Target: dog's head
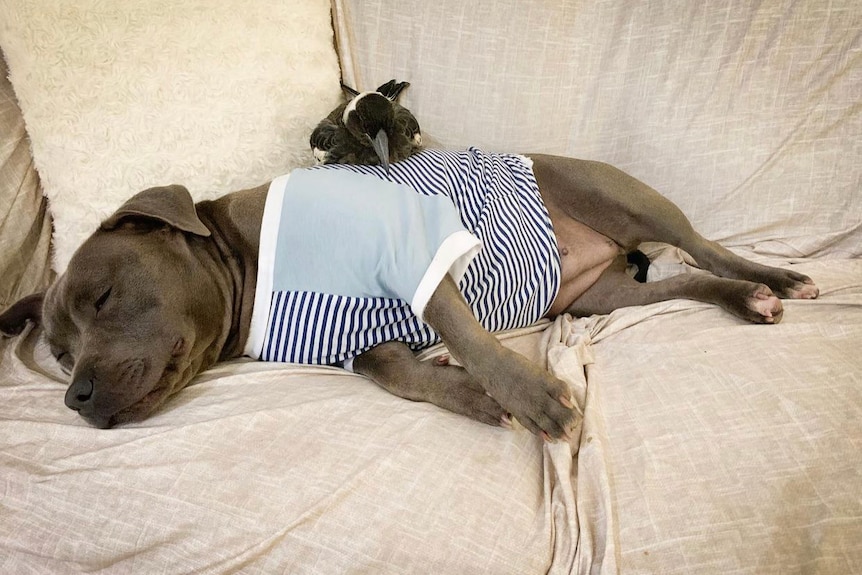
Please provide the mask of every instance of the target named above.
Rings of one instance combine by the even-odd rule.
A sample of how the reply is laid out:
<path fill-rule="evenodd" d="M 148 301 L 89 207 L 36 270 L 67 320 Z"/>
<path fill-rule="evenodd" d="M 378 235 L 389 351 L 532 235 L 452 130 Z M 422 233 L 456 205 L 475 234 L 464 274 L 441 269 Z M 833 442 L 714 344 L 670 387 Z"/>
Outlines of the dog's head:
<path fill-rule="evenodd" d="M 210 232 L 197 215 L 191 196 L 181 185 L 148 189 L 133 197 L 111 216 L 75 253 L 65 273 L 45 292 L 21 300 L 0 317 L 0 330 L 9 335 L 21 331 L 25 319 L 41 320 L 52 353 L 72 378 L 64 403 L 94 425 L 103 428 L 146 417 L 187 384 L 194 375 L 218 359 L 218 340 L 224 337 L 229 295 L 224 282 L 207 262 L 213 253 L 206 246 Z"/>

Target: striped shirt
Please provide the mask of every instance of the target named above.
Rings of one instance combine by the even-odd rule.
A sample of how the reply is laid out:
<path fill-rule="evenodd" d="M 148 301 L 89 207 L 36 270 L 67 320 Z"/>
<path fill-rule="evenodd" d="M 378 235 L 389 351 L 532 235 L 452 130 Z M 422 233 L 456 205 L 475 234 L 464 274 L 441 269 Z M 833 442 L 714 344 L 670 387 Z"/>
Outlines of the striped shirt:
<path fill-rule="evenodd" d="M 262 360 L 337 366 L 386 341 L 402 341 L 416 351 L 439 342 L 439 336 L 421 319 L 425 304 L 446 273 L 454 278 L 478 321 L 491 332 L 528 326 L 544 317 L 556 297 L 560 279 L 560 259 L 550 219 L 540 196 L 529 159 L 515 155 L 489 154 L 473 148 L 463 151 L 426 150 L 391 166 L 388 174 L 379 166 L 326 165 L 295 171 L 272 182 L 268 193 L 261 233 L 258 277 L 251 332 L 245 354 Z"/>

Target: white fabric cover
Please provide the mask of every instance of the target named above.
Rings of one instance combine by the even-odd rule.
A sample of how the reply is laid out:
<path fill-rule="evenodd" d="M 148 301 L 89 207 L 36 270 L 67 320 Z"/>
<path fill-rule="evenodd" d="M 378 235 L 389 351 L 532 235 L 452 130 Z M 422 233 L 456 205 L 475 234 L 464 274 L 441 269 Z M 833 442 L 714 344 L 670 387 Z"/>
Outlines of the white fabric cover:
<path fill-rule="evenodd" d="M 261 184 L 279 174 L 313 162 L 307 140 L 311 130 L 340 100 L 339 71 L 334 49 L 329 7 L 327 0 L 264 1 L 148 0 L 129 2 L 30 0 L 0 0 L 0 41 L 31 140 L 35 160 L 54 219 L 54 268 L 62 272 L 75 248 L 128 197 L 148 187 L 177 183 L 185 185 L 198 200 Z"/>
<path fill-rule="evenodd" d="M 704 574 L 854 573 L 862 563 L 862 242 L 860 238 L 860 7 L 849 0 L 814 2 L 647 3 L 616 0 L 565 2 L 397 2 L 336 0 L 335 22 L 346 80 L 363 89 L 396 77 L 414 82 L 403 96 L 429 133 L 451 146 L 474 144 L 505 151 L 550 151 L 614 162 L 677 201 L 705 233 L 751 255 L 782 254 L 771 261 L 812 275 L 822 290 L 819 301 L 785 301 L 785 319 L 777 326 L 749 325 L 705 304 L 679 301 L 623 309 L 606 316 L 574 320 L 564 317 L 505 340 L 569 381 L 585 415 L 576 450 L 564 444 L 545 445 L 525 432 L 490 428 L 426 405 L 396 399 L 361 377 L 334 370 L 238 361 L 208 371 L 151 420 L 107 431 L 90 428 L 62 403 L 66 382 L 35 331 L 0 344 L 0 572 L 7 573 L 580 573 Z M 190 116 L 214 113 L 228 126 L 254 97 L 240 92 L 197 103 L 185 99 Z M 5 16 L 27 10 L 20 1 L 1 0 L 0 45 L 12 37 L 36 44 L 47 31 Z M 685 271 L 679 251 L 650 246 L 653 279 Z M 169 165 L 196 166 L 234 138 L 226 132 L 207 155 L 191 144 L 176 149 Z M 142 185 L 136 166 L 147 163 L 152 149 L 145 153 L 116 151 L 129 190 Z M 52 114 L 71 118 L 67 102 L 33 88 L 29 102 L 50 102 Z M 217 14 L 228 3 L 159 5 L 160 9 Z M 206 164 L 198 175 L 228 186 L 236 171 Z M 283 154 L 241 150 L 268 171 Z M 65 45 L 57 40 L 50 57 L 68 61 L 81 44 Z M 76 7 L 39 0 L 38 10 L 84 15 Z M 157 73 L 143 60 L 137 73 L 184 83 L 187 76 Z M 173 55 L 198 40 L 190 24 Z M 13 66 L 13 79 L 27 85 L 30 66 Z M 87 176 L 87 164 L 71 163 L 69 178 Z M 114 96 L 102 92 L 92 103 L 109 110 Z M 292 11 L 289 5 L 266 5 L 267 16 Z M 270 93 L 283 104 L 300 87 Z M 36 130 L 33 146 L 38 156 L 48 138 Z M 257 13 L 252 3 L 230 13 Z M 101 70 L 98 59 L 88 63 L 91 75 Z M 248 62 L 231 73 L 249 74 Z M 117 23 L 106 19 L 104 35 Z"/>
<path fill-rule="evenodd" d="M 527 432 L 490 428 L 431 406 L 398 399 L 361 377 L 335 369 L 237 361 L 208 371 L 150 420 L 108 431 L 91 428 L 61 403 L 66 381 L 35 334 L 2 343 L 3 400 L 0 404 L 0 466 L 2 470 L 0 524 L 0 571 L 68 573 L 491 573 L 852 573 L 862 562 L 862 380 L 858 344 L 862 337 L 862 262 L 820 261 L 798 267 L 817 278 L 824 293 L 819 301 L 786 302 L 786 319 L 777 326 L 749 325 L 709 305 L 679 301 L 622 309 L 610 315 L 573 321 L 567 316 L 504 340 L 571 382 L 576 400 L 586 411 L 577 454 L 565 444 L 546 445 Z"/>

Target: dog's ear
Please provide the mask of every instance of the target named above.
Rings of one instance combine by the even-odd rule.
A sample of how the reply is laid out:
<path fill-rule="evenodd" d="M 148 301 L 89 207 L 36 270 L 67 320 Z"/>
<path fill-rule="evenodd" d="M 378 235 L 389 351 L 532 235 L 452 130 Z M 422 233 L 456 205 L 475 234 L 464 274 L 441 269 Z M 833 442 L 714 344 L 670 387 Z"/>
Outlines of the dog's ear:
<path fill-rule="evenodd" d="M 195 208 L 193 199 L 187 189 L 180 185 L 171 185 L 150 188 L 137 194 L 125 202 L 118 210 L 102 223 L 101 230 L 111 230 L 116 228 L 125 220 L 139 218 L 153 219 L 162 222 L 182 231 L 206 237 L 212 234 L 198 217 Z"/>
<path fill-rule="evenodd" d="M 32 321 L 38 324 L 41 322 L 43 301 L 45 296 L 44 292 L 40 292 L 25 297 L 15 303 L 0 315 L 0 334 L 9 337 L 20 334 L 23 330 L 28 320 Z"/>

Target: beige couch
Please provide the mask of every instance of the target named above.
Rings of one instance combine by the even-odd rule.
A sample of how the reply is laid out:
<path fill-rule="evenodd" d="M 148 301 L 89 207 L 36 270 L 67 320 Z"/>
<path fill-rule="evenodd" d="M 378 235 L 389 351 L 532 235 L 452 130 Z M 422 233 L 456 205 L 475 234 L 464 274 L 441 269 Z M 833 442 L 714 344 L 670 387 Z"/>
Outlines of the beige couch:
<path fill-rule="evenodd" d="M 678 300 L 581 319 L 567 317 L 500 337 L 569 381 L 586 417 L 575 443 L 547 445 L 527 433 L 485 427 L 428 405 L 397 399 L 363 378 L 338 370 L 233 360 L 205 373 L 150 420 L 107 431 L 92 429 L 62 404 L 65 380 L 35 328 L 0 343 L 0 570 L 9 573 L 850 573 L 862 569 L 862 115 L 862 13 L 855 2 L 690 3 L 679 6 L 634 2 L 414 2 L 333 0 L 331 26 L 297 28 L 321 41 L 320 77 L 277 70 L 277 57 L 261 66 L 260 78 L 285 73 L 285 91 L 266 88 L 275 108 L 247 121 L 291 128 L 271 131 L 269 149 L 298 151 L 286 160 L 258 151 L 262 130 L 235 138 L 225 150 L 212 141 L 169 151 L 178 169 L 155 157 L 172 142 L 145 121 L 113 132 L 118 111 L 108 97 L 65 99 L 34 89 L 47 77 L 68 82 L 99 73 L 107 93 L 123 80 L 117 71 L 139 64 L 141 83 L 160 96 L 158 114 L 200 98 L 199 113 L 227 125 L 256 94 L 199 92 L 184 101 L 196 67 L 169 74 L 165 68 L 201 54 L 213 31 L 249 26 L 274 43 L 302 4 L 320 13 L 321 0 L 238 10 L 223 2 L 173 4 L 149 0 L 128 7 L 1 0 L 0 39 L 16 90 L 0 82 L 0 305 L 48 284 L 50 224 L 42 191 L 60 207 L 79 176 L 127 195 L 161 169 L 202 197 L 312 161 L 299 154 L 318 111 L 298 115 L 290 106 L 306 97 L 306 110 L 328 107 L 338 93 L 337 74 L 322 73 L 336 62 L 346 83 L 367 90 L 393 77 L 413 82 L 404 97 L 428 135 L 444 146 L 557 153 L 612 162 L 658 189 L 680 205 L 701 231 L 741 254 L 808 273 L 822 289 L 818 301 L 786 301 L 784 322 L 776 326 L 748 325 L 708 305 Z M 172 26 L 185 26 L 152 61 L 128 57 L 114 33 L 135 29 L 141 43 Z M 649 244 L 651 279 L 693 271 L 679 251 Z M 87 100 L 90 123 L 66 121 L 64 141 L 44 126 Z M 74 142 L 138 138 L 126 148 L 80 154 Z M 72 246 L 67 213 L 54 241 Z M 237 180 L 218 171 L 226 161 L 239 156 Z M 118 57 L 93 57 L 90 48 L 103 41 Z M 232 54 L 253 46 L 216 37 Z M 227 67 L 221 74 L 257 74 L 247 64 Z M 87 172 L 99 162 L 124 169 Z M 213 108 L 227 97 L 237 109 Z M 283 47 L 303 54 L 307 43 Z"/>

